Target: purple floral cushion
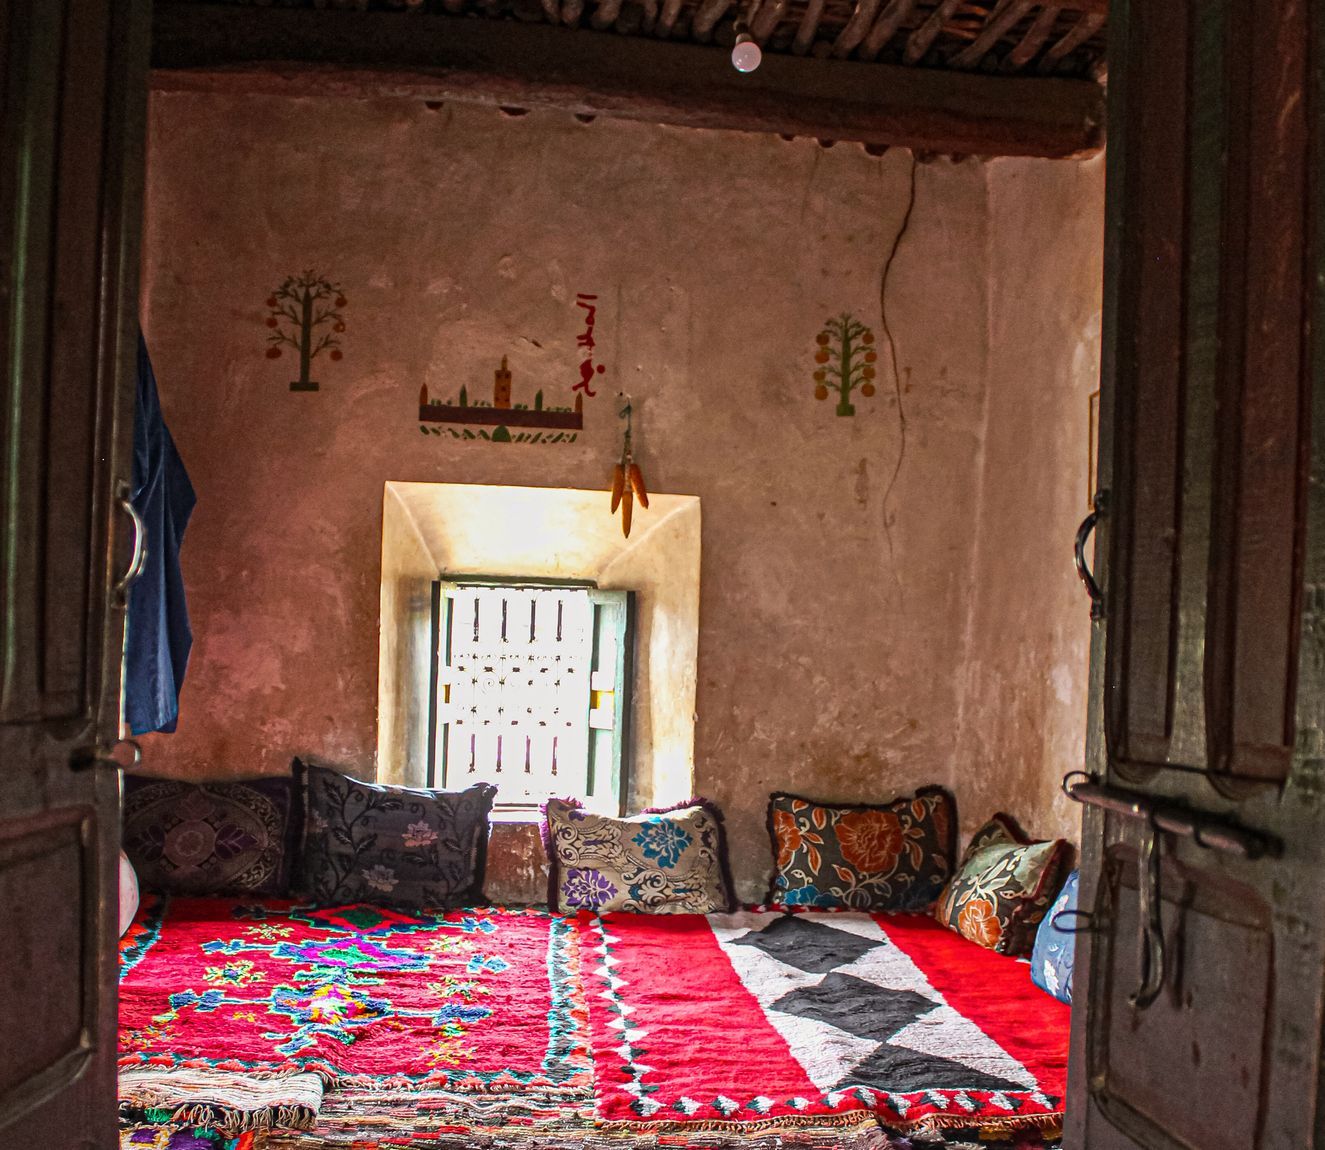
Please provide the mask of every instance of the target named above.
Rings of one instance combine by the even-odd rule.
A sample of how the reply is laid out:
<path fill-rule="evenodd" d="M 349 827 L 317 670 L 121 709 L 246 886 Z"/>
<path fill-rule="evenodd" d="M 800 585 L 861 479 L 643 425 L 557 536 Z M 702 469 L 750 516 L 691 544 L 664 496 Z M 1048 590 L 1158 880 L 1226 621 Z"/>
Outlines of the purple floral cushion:
<path fill-rule="evenodd" d="M 126 778 L 124 788 L 122 845 L 144 889 L 186 895 L 241 895 L 284 896 L 289 890 L 292 863 L 299 836 L 300 810 L 293 778 L 277 776 L 229 783 L 198 783 L 138 777 Z"/>
<path fill-rule="evenodd" d="M 227 1136 L 212 1128 L 189 1125 L 153 1125 L 131 1122 L 120 1129 L 120 1150 L 228 1150 L 236 1144 L 237 1139 Z"/>
<path fill-rule="evenodd" d="M 403 909 L 450 908 L 484 902 L 483 886 L 488 836 L 488 820 L 496 788 L 484 782 L 454 793 L 370 783 L 296 760 L 296 773 L 307 772 L 307 805 L 301 883 L 307 894 L 324 905 L 364 901 Z"/>
<path fill-rule="evenodd" d="M 549 860 L 549 905 L 554 910 L 562 913 L 583 909 L 653 913 L 708 913 L 730 911 L 734 906 L 721 815 L 717 808 L 699 799 L 665 811 L 650 811 L 628 818 L 613 818 L 586 811 L 573 799 L 550 799 L 544 806 L 544 840 Z"/>

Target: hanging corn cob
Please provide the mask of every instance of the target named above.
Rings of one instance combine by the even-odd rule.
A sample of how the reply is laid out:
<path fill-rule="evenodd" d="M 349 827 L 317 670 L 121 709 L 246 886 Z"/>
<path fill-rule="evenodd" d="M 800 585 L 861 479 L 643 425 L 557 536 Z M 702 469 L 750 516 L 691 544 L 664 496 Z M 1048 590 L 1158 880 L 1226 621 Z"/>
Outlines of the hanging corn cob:
<path fill-rule="evenodd" d="M 641 469 L 632 459 L 632 411 L 628 398 L 619 415 L 626 420 L 621 459 L 613 468 L 611 495 L 611 510 L 613 514 L 621 507 L 623 535 L 629 537 L 632 523 L 634 503 L 637 499 L 641 507 L 647 509 L 649 505 L 648 495 Z"/>
<path fill-rule="evenodd" d="M 627 467 L 627 471 L 630 487 L 635 497 L 643 508 L 647 509 L 649 505 L 648 496 L 641 470 L 632 460 Z"/>

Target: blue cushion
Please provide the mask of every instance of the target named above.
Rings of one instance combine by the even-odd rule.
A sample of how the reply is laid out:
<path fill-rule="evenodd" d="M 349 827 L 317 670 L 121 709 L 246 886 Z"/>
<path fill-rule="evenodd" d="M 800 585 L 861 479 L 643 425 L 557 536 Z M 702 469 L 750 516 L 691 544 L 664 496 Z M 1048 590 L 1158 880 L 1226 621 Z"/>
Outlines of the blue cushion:
<path fill-rule="evenodd" d="M 1031 976 L 1035 984 L 1061 1001 L 1071 1003 L 1072 987 L 1075 958 L 1075 934 L 1060 929 L 1054 925 L 1054 918 L 1064 911 L 1077 910 L 1079 871 L 1073 871 L 1067 879 L 1058 897 L 1044 917 L 1038 929 L 1031 959 Z M 1076 916 L 1069 915 L 1062 923 L 1070 929 L 1076 925 Z"/>

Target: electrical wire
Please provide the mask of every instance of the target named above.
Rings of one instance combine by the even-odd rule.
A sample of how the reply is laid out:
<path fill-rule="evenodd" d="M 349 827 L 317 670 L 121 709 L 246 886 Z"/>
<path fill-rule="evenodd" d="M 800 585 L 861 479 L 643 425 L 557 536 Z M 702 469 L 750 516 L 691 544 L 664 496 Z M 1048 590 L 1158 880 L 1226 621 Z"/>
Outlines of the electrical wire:
<path fill-rule="evenodd" d="M 887 316 L 887 288 L 892 267 L 902 240 L 909 228 L 916 200 L 918 159 L 912 152 L 909 182 L 909 194 L 906 209 L 889 251 L 882 270 L 880 288 L 880 321 L 883 334 L 887 340 L 899 423 L 899 447 L 897 461 L 882 499 L 883 524 L 890 560 L 894 559 L 893 541 L 888 515 L 888 503 L 900 475 L 905 458 L 907 445 L 907 426 L 896 343 Z"/>

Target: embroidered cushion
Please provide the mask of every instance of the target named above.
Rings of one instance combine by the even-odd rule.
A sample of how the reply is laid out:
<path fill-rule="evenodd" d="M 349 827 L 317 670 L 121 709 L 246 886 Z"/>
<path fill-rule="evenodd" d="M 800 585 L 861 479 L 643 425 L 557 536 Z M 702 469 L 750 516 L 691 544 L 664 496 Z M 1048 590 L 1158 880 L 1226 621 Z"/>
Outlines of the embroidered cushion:
<path fill-rule="evenodd" d="M 144 889 L 190 895 L 248 894 L 280 897 L 288 893 L 292 866 L 297 847 L 301 811 L 292 777 L 270 777 L 230 783 L 198 783 L 130 776 L 124 782 L 122 845 Z"/>
<path fill-rule="evenodd" d="M 1031 951 L 1037 927 L 1057 893 L 1067 855 L 1067 845 L 1062 839 L 1040 842 L 1030 842 L 1009 816 L 999 813 L 978 830 L 963 855 L 956 873 L 943 893 L 936 911 L 936 920 L 970 940 L 1000 953 L 1023 956 Z"/>
<path fill-rule="evenodd" d="M 455 793 L 368 783 L 322 767 L 295 762 L 297 772 L 306 772 L 306 812 L 301 884 L 308 896 L 323 904 L 367 902 L 406 909 L 449 908 L 482 902 L 488 833 L 488 819 L 496 788 L 483 782 Z"/>
<path fill-rule="evenodd" d="M 845 907 L 858 910 L 917 911 L 931 908 L 951 876 L 955 851 L 955 812 L 952 797 L 940 788 L 923 788 L 915 794 L 883 805 L 827 805 L 778 791 L 769 796 L 768 825 L 774 856 L 774 875 L 766 902 L 775 906 Z"/>
<path fill-rule="evenodd" d="M 549 906 L 558 913 L 582 909 L 652 913 L 723 913 L 734 908 L 721 813 L 713 805 L 698 799 L 664 811 L 650 811 L 628 818 L 613 818 L 588 812 L 574 799 L 550 799 L 544 806 L 544 842 L 549 862 Z"/>
<path fill-rule="evenodd" d="M 1075 912 L 1078 905 L 1079 872 L 1074 870 L 1068 877 L 1059 895 L 1043 919 L 1036 933 L 1031 962 L 1031 977 L 1036 984 L 1062 1002 L 1071 1003 L 1075 955 L 1075 934 L 1071 931 L 1076 916 L 1070 914 L 1065 918 L 1066 931 L 1053 924 L 1055 917 L 1064 911 Z"/>

